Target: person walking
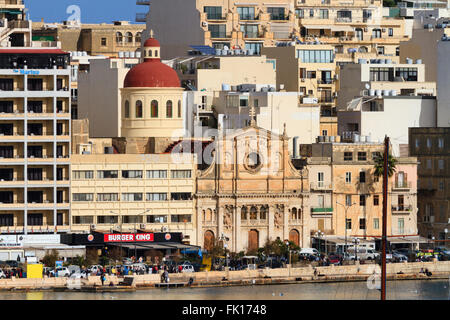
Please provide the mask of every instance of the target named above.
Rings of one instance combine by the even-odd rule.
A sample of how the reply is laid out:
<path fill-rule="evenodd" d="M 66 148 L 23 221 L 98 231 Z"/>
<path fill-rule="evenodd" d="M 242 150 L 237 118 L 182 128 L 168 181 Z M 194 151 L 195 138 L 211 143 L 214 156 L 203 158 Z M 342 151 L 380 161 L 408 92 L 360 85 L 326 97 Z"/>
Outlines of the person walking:
<path fill-rule="evenodd" d="M 100 277 L 100 278 L 102 285 L 103 287 L 104 285 L 104 281 L 105 283 L 106 279 L 104 272 Z"/>

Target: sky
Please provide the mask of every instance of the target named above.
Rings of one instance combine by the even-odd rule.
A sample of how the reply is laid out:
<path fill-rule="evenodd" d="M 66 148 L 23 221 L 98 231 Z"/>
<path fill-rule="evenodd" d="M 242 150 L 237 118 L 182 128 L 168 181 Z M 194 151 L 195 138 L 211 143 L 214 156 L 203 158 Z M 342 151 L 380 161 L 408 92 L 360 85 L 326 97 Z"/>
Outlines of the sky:
<path fill-rule="evenodd" d="M 116 20 L 125 20 L 135 24 L 135 17 L 137 12 L 148 12 L 148 6 L 140 6 L 136 5 L 136 0 L 24 0 L 26 8 L 28 8 L 29 18 L 33 21 L 40 21 L 44 17 L 44 21 L 49 23 L 56 22 L 61 22 L 70 18 L 75 11 L 66 12 L 70 6 L 75 5 L 80 8 L 81 23 L 110 23 Z"/>

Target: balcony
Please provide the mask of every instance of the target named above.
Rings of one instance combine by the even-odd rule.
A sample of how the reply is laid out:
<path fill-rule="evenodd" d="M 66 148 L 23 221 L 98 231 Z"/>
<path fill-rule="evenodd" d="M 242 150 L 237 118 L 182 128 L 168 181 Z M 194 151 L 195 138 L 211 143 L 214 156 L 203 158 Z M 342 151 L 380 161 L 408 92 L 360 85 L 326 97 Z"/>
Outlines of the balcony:
<path fill-rule="evenodd" d="M 399 206 L 398 205 L 396 206 L 392 206 L 392 214 L 410 214 L 408 213 L 412 212 L 412 206 L 408 205 L 408 206 L 403 205 Z"/>
<path fill-rule="evenodd" d="M 251 39 L 264 38 L 264 33 L 260 32 L 246 32 L 248 33 L 243 33 L 243 37 L 246 39 Z"/>
<path fill-rule="evenodd" d="M 333 79 L 326 78 L 324 79 L 317 79 L 317 83 L 320 85 L 332 85 L 333 83 Z"/>
<path fill-rule="evenodd" d="M 240 15 L 239 18 L 241 21 L 255 21 L 259 20 L 259 16 L 255 16 L 255 15 L 250 14 L 248 15 Z"/>
<path fill-rule="evenodd" d="M 224 39 L 232 37 L 231 36 L 231 34 L 227 34 L 226 32 L 210 32 L 210 38 L 220 39 Z"/>
<path fill-rule="evenodd" d="M 392 190 L 408 190 L 412 188 L 412 183 L 409 181 L 405 181 L 401 182 L 396 182 L 392 184 Z"/>
<path fill-rule="evenodd" d="M 311 207 L 311 213 L 314 214 L 329 214 L 333 213 L 333 208 L 327 207 Z"/>
<path fill-rule="evenodd" d="M 148 13 L 136 13 L 136 17 L 135 21 L 138 22 L 146 22 L 147 14 Z"/>
<path fill-rule="evenodd" d="M 352 18 L 350 17 L 337 17 L 335 20 L 336 23 L 350 23 L 352 22 Z"/>
<path fill-rule="evenodd" d="M 320 182 L 311 182 L 310 185 L 310 189 L 313 190 L 323 191 L 326 190 L 332 190 L 332 185 L 330 184 L 326 184 L 322 181 L 318 181 Z"/>

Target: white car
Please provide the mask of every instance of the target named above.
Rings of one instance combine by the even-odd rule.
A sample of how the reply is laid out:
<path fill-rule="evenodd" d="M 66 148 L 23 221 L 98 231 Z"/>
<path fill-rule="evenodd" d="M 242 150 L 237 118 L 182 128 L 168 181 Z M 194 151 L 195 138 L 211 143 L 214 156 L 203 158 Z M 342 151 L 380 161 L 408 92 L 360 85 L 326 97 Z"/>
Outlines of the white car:
<path fill-rule="evenodd" d="M 76 279 L 87 279 L 87 275 L 86 272 L 82 271 L 84 272 L 74 273 L 69 276 L 71 277 L 69 278 Z"/>
<path fill-rule="evenodd" d="M 4 270 L 0 270 L 0 279 L 5 279 L 6 277 L 6 276 L 3 271 Z"/>
<path fill-rule="evenodd" d="M 103 270 L 103 267 L 99 265 L 94 265 L 90 267 L 89 270 L 91 274 L 91 275 L 95 275 L 97 274 L 99 270 Z"/>
<path fill-rule="evenodd" d="M 182 264 L 181 267 L 182 267 L 181 272 L 184 273 L 191 273 L 195 272 L 193 266 L 188 264 Z"/>
<path fill-rule="evenodd" d="M 68 268 L 66 267 L 59 267 L 54 270 L 50 271 L 50 273 L 52 276 L 61 277 L 68 277 L 70 276 L 70 272 Z"/>

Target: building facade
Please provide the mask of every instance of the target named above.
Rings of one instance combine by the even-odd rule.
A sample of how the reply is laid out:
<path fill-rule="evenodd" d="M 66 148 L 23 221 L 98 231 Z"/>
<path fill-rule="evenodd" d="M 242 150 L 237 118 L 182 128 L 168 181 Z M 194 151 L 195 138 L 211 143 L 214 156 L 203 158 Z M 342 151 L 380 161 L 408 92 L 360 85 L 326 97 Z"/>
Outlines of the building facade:
<path fill-rule="evenodd" d="M 0 49 L 0 56 L 0 133 L 2 137 L 0 143 L 1 188 L 0 195 L 0 228 L 2 232 L 16 232 L 26 234 L 32 232 L 52 232 L 69 231 L 70 203 L 70 177 L 69 173 L 71 133 L 70 96 L 70 75 L 69 54 L 59 50 L 22 48 L 20 49 Z"/>
<path fill-rule="evenodd" d="M 31 33 L 31 21 L 26 20 L 25 5 L 22 0 L 0 0 L 0 47 L 18 47 L 31 46 L 32 42 Z"/>
<path fill-rule="evenodd" d="M 447 127 L 436 127 L 432 128 L 409 128 L 409 151 L 411 155 L 417 157 L 420 164 L 418 167 L 418 205 L 419 209 L 418 224 L 419 231 L 421 235 L 430 239 L 441 240 L 448 240 L 449 235 L 444 231 L 449 229 L 450 221 L 450 154 L 449 150 L 450 140 L 450 129 Z"/>

